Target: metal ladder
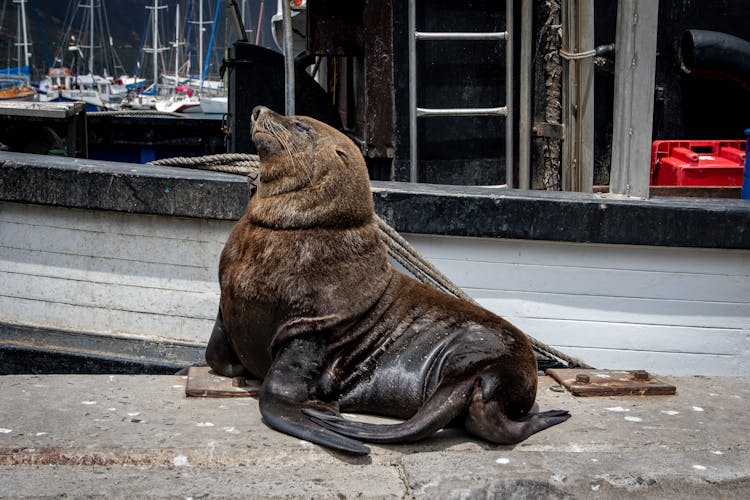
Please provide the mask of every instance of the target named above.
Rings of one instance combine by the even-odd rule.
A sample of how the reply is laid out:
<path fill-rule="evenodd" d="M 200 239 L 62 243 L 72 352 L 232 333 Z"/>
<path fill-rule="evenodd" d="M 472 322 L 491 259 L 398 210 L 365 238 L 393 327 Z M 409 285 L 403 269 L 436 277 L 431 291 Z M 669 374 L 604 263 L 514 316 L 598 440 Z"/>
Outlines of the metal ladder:
<path fill-rule="evenodd" d="M 513 0 L 506 0 L 506 31 L 496 32 L 427 32 L 417 31 L 416 24 L 416 0 L 409 0 L 408 24 L 409 34 L 409 93 L 410 161 L 410 182 L 418 182 L 417 124 L 418 118 L 437 116 L 506 116 L 505 150 L 506 170 L 506 183 L 508 187 L 513 187 L 513 111 L 512 107 L 513 99 L 513 49 L 511 32 L 513 24 Z M 438 109 L 417 107 L 417 69 L 416 42 L 420 40 L 443 40 L 448 41 L 463 40 L 494 40 L 506 42 L 506 105 L 501 107 L 481 108 L 448 108 Z"/>

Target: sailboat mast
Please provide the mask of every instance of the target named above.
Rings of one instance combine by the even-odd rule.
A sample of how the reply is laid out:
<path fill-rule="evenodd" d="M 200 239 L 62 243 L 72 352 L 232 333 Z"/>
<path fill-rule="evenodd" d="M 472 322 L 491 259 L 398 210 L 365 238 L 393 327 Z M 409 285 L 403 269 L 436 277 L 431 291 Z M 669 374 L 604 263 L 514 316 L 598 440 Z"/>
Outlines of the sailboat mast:
<path fill-rule="evenodd" d="M 17 74 L 21 75 L 21 42 L 20 44 L 21 36 L 21 26 L 20 28 L 21 21 L 20 16 L 21 18 L 20 8 L 17 12 L 17 31 L 16 36 L 17 44 L 16 42 L 17 51 L 17 55 L 16 59 L 17 63 Z"/>
<path fill-rule="evenodd" d="M 153 41 L 154 45 L 153 58 L 153 81 L 155 85 L 158 81 L 158 17 L 158 0 L 154 0 L 154 4 L 153 8 L 154 12 L 153 19 Z"/>
<path fill-rule="evenodd" d="M 180 7 L 178 3 L 176 6 L 176 18 L 175 25 L 176 29 L 175 34 L 175 40 L 174 44 L 175 52 L 175 86 L 179 84 L 179 51 L 180 39 L 179 37 Z"/>
<path fill-rule="evenodd" d="M 159 0 L 153 0 L 153 6 L 146 6 L 145 8 L 152 11 L 151 15 L 152 33 L 152 46 L 149 48 L 144 47 L 143 52 L 152 54 L 153 68 L 153 83 L 157 85 L 159 76 L 158 61 L 159 53 L 169 49 L 165 47 L 163 48 L 159 46 L 158 27 L 158 13 L 160 9 L 166 9 L 168 5 L 159 5 Z"/>
<path fill-rule="evenodd" d="M 89 5 L 90 9 L 90 42 L 89 65 L 89 73 L 93 76 L 94 70 L 94 39 L 95 7 L 95 0 L 91 0 Z"/>
<path fill-rule="evenodd" d="M 25 4 L 27 0 L 18 0 L 21 19 L 23 47 L 24 49 L 24 66 L 29 66 L 29 58 L 28 41 L 27 24 L 25 8 Z M 20 63 L 20 56 L 19 61 Z"/>
<path fill-rule="evenodd" d="M 203 15 L 203 0 L 198 0 L 199 4 L 199 67 L 200 73 L 201 89 L 203 85 L 203 22 L 204 24 Z"/>

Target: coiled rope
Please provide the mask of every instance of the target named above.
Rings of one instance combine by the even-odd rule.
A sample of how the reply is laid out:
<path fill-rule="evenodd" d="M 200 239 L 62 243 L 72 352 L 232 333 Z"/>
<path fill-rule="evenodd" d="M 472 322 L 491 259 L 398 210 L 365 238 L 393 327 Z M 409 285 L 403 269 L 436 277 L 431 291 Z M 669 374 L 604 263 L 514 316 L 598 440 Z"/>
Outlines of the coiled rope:
<path fill-rule="evenodd" d="M 433 286 L 457 297 L 479 305 L 476 301 L 462 290 L 437 269 L 392 227 L 376 214 L 375 218 L 383 241 L 388 249 L 388 254 L 418 280 L 428 285 Z M 257 155 L 232 153 L 199 157 L 178 157 L 152 161 L 148 165 L 168 166 L 203 169 L 247 176 L 251 185 L 258 181 L 260 163 Z M 549 358 L 556 359 L 572 367 L 593 368 L 581 360 L 570 356 L 528 335 L 526 336 L 536 351 Z"/>

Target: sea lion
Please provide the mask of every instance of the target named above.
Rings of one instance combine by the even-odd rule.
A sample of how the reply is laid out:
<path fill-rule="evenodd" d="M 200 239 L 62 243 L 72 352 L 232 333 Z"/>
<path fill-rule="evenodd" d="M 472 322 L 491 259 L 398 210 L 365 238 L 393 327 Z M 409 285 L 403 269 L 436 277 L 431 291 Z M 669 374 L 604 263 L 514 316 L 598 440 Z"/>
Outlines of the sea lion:
<path fill-rule="evenodd" d="M 253 140 L 260 156 L 261 181 L 244 214 L 234 227 L 220 256 L 219 274 L 221 293 L 219 313 L 205 356 L 213 370 L 227 376 L 248 375 L 263 381 L 258 401 L 264 423 L 275 429 L 350 454 L 367 454 L 369 450 L 361 441 L 387 443 L 412 441 L 427 437 L 450 424 L 462 424 L 471 433 L 493 443 L 512 444 L 570 417 L 566 410 L 529 414 L 537 389 L 537 362 L 529 341 L 520 330 L 491 312 L 427 286 L 395 270 L 389 263 L 374 217 L 373 201 L 365 161 L 352 141 L 337 130 L 306 116 L 285 117 L 261 106 L 252 111 Z M 402 424 L 382 425 L 353 422 L 342 417 L 340 411 L 370 413 L 406 419 Z"/>

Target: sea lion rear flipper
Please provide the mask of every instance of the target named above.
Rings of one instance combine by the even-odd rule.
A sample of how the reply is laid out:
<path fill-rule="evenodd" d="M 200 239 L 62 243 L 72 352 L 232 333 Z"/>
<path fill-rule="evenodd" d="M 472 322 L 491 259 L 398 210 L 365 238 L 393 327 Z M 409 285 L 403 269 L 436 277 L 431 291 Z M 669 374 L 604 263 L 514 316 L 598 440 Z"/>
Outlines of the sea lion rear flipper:
<path fill-rule="evenodd" d="M 313 422 L 302 413 L 303 409 L 311 407 L 308 383 L 320 370 L 320 345 L 313 338 L 295 337 L 280 347 L 262 385 L 259 401 L 259 407 L 264 423 L 274 429 L 323 446 L 347 453 L 358 455 L 368 454 L 370 450 L 361 443 L 331 431 Z"/>
<path fill-rule="evenodd" d="M 415 441 L 428 437 L 446 426 L 464 411 L 473 385 L 473 381 L 466 381 L 461 383 L 444 384 L 436 390 L 410 419 L 398 424 L 375 424 L 350 421 L 339 415 L 333 415 L 314 409 L 306 408 L 301 411 L 316 422 L 338 433 L 368 442 L 385 443 L 408 442 Z"/>
<path fill-rule="evenodd" d="M 483 395 L 481 386 L 477 386 L 471 396 L 471 401 L 464 424 L 468 431 L 491 442 L 498 444 L 515 444 L 524 440 L 534 433 L 566 421 L 571 415 L 566 410 L 554 410 L 540 413 L 528 414 L 517 420 L 513 420 L 507 417 L 501 410 L 497 400 L 492 399 L 486 400 Z"/>

